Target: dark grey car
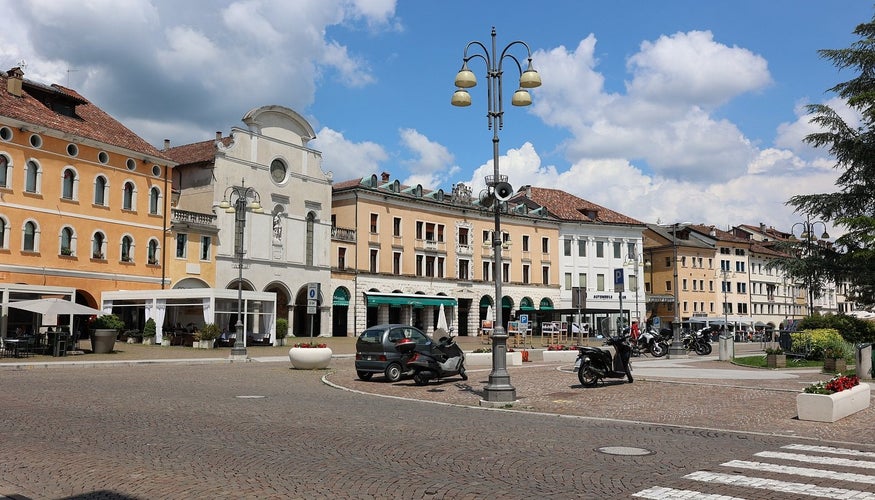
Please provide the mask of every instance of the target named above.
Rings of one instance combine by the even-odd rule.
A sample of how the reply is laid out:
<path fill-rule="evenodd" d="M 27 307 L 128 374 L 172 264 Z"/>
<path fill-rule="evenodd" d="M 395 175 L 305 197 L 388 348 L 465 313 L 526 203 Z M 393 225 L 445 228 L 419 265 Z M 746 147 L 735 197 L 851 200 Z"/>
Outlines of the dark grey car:
<path fill-rule="evenodd" d="M 408 371 L 395 347 L 397 341 L 407 338 L 411 339 L 419 345 L 429 345 L 432 341 L 418 329 L 412 326 L 399 324 L 384 324 L 373 326 L 365 330 L 357 339 L 355 365 L 358 377 L 363 380 L 370 380 L 375 373 L 383 374 L 388 381 L 396 382 Z"/>

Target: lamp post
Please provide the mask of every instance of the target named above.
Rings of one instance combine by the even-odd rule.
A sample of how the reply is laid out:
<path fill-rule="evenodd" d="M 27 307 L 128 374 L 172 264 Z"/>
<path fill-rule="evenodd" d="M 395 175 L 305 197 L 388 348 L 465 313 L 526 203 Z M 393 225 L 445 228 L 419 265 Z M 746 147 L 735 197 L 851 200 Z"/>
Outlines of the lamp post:
<path fill-rule="evenodd" d="M 235 240 L 234 247 L 238 270 L 237 288 L 238 292 L 237 317 L 235 342 L 230 354 L 230 358 L 246 358 L 247 354 L 245 333 L 244 332 L 242 290 L 244 246 L 243 241 L 245 229 L 247 209 L 255 213 L 262 213 L 259 194 L 251 187 L 245 187 L 245 179 L 241 179 L 241 185 L 228 187 L 225 191 L 223 199 L 218 206 L 227 213 L 235 215 Z"/>
<path fill-rule="evenodd" d="M 462 66 L 455 78 L 454 84 L 457 88 L 452 96 L 451 104 L 460 107 L 471 106 L 471 97 L 467 89 L 476 86 L 476 77 L 468 67 L 468 62 L 475 58 L 483 59 L 487 68 L 487 80 L 488 126 L 493 132 L 493 175 L 486 178 L 486 184 L 490 190 L 481 202 L 486 206 L 492 205 L 494 213 L 494 231 L 492 237 L 492 245 L 495 267 L 495 324 L 492 337 L 492 368 L 488 383 L 485 387 L 483 405 L 500 404 L 516 401 L 516 389 L 511 385 L 506 366 L 507 334 L 503 326 L 502 315 L 502 294 L 501 231 L 500 218 L 501 202 L 512 196 L 512 189 L 505 176 L 500 176 L 499 163 L 499 141 L 498 130 L 503 127 L 503 107 L 502 94 L 503 64 L 506 58 L 515 63 L 520 73 L 519 88 L 513 94 L 511 103 L 515 106 L 529 106 L 532 101 L 527 88 L 535 88 L 541 85 L 540 75 L 532 68 L 531 50 L 525 42 L 517 40 L 506 45 L 497 57 L 496 40 L 496 31 L 493 26 L 491 33 L 491 50 L 480 41 L 470 41 L 464 49 Z M 524 71 L 519 60 L 508 51 L 515 46 L 525 47 L 528 65 Z M 471 56 L 468 49 L 473 49 Z"/>
<path fill-rule="evenodd" d="M 670 226 L 672 235 L 673 263 L 672 262 L 673 274 L 674 302 L 674 318 L 672 327 L 673 333 L 672 343 L 669 348 L 668 358 L 678 357 L 686 355 L 686 351 L 680 338 L 680 319 L 678 289 L 678 254 L 676 234 L 679 227 L 684 224 L 679 223 L 675 223 Z"/>
<path fill-rule="evenodd" d="M 811 221 L 809 214 L 806 214 L 806 221 L 795 223 L 791 228 L 790 241 L 798 241 L 795 235 L 796 226 L 803 228 L 799 238 L 805 241 L 805 258 L 810 260 L 812 253 L 812 241 L 826 240 L 830 237 L 826 229 L 826 224 L 822 221 Z M 808 315 L 812 316 L 814 311 L 815 285 L 815 272 L 810 266 L 810 262 L 805 266 L 806 276 L 806 284 L 808 291 Z M 815 233 L 815 228 L 819 223 L 823 228 L 823 234 L 818 238 Z M 819 289 L 817 294 L 819 295 Z"/>
<path fill-rule="evenodd" d="M 727 280 L 727 278 L 731 277 L 732 273 L 730 269 L 721 266 L 721 273 L 722 279 L 721 286 L 723 294 L 724 299 L 723 303 L 724 321 L 724 325 L 725 331 L 723 335 L 725 339 L 729 335 L 728 320 L 728 304 L 727 295 L 730 284 Z"/>

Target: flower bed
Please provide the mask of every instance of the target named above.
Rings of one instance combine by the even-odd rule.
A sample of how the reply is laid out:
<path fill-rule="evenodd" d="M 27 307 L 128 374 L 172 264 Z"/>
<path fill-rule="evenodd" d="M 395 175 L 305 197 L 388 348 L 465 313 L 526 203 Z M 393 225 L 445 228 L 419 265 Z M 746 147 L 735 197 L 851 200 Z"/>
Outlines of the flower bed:
<path fill-rule="evenodd" d="M 804 392 L 797 395 L 797 414 L 799 420 L 805 420 L 825 422 L 833 422 L 869 407 L 870 403 L 870 388 L 868 384 L 860 383 L 858 377 L 852 376 L 837 375 L 828 381 L 814 384 L 805 388 Z"/>

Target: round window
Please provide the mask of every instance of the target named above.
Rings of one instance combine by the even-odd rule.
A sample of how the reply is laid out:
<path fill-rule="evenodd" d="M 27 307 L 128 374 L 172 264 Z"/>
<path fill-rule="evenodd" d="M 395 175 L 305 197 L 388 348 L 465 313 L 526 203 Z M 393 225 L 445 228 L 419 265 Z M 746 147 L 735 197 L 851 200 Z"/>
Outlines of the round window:
<path fill-rule="evenodd" d="M 9 141 L 12 139 L 13 135 L 12 130 L 8 127 L 3 126 L 5 127 L 0 127 L 0 138 L 4 141 Z"/>
<path fill-rule="evenodd" d="M 78 146 L 75 144 L 71 143 L 67 145 L 67 154 L 72 157 L 76 157 L 78 155 L 79 149 L 78 151 Z"/>
<path fill-rule="evenodd" d="M 134 159 L 128 158 L 126 161 L 126 167 L 127 169 L 132 171 L 136 169 L 136 162 Z"/>
<path fill-rule="evenodd" d="M 98 161 L 103 164 L 105 164 L 109 161 L 108 153 L 104 152 L 105 151 L 100 151 L 98 154 Z"/>
<path fill-rule="evenodd" d="M 161 167 L 158 165 L 153 165 L 152 168 L 152 172 L 153 176 L 158 177 L 160 177 L 161 173 Z"/>
<path fill-rule="evenodd" d="M 285 163 L 282 160 L 276 159 L 272 161 L 270 168 L 270 172 L 272 177 L 275 182 L 280 183 L 284 181 L 286 176 L 287 170 Z"/>

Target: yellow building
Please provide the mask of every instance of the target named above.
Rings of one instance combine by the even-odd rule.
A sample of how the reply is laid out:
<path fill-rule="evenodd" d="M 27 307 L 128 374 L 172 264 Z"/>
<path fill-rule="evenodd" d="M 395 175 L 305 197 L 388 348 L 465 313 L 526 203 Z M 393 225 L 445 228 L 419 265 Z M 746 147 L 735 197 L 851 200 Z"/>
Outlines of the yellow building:
<path fill-rule="evenodd" d="M 151 145 L 74 91 L 57 85 L 49 86 L 25 80 L 19 67 L 5 73 L 0 72 L 0 257 L 0 282 L 18 286 L 2 298 L 6 314 L 17 315 L 5 307 L 9 301 L 40 297 L 39 288 L 29 292 L 28 287 L 69 287 L 75 289 L 75 301 L 98 308 L 101 292 L 120 290 L 158 290 L 165 285 L 165 228 L 169 226 L 170 206 L 169 173 L 174 164 Z M 142 318 L 126 318 L 132 328 L 141 328 Z"/>

